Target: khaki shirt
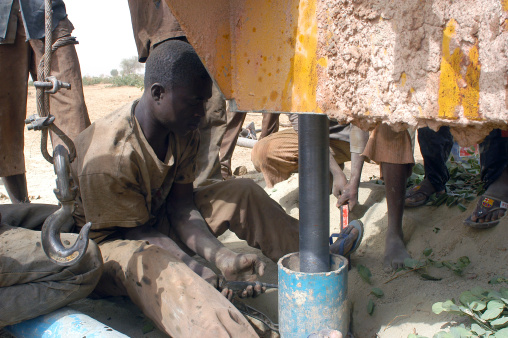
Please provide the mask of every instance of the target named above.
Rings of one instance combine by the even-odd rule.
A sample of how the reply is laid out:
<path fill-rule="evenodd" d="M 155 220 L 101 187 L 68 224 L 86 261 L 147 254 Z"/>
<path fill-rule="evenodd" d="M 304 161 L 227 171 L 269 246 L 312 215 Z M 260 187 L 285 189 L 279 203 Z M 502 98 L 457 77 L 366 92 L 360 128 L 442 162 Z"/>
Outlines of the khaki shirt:
<path fill-rule="evenodd" d="M 174 183 L 184 184 L 194 182 L 195 160 L 199 144 L 199 132 L 195 131 L 184 136 L 179 136 L 173 133 L 169 133 L 168 150 L 164 161 L 160 161 L 146 139 L 134 115 L 134 108 L 138 101 L 134 101 L 94 123 L 77 137 L 75 141 L 77 156 L 72 165 L 72 174 L 79 187 L 76 209 L 74 213 L 76 224 L 80 227 L 87 222 L 92 222 L 91 238 L 99 242 L 111 235 L 122 236 L 118 231 L 122 228 L 129 228 L 155 222 L 158 211 L 165 203 L 167 197 Z"/>

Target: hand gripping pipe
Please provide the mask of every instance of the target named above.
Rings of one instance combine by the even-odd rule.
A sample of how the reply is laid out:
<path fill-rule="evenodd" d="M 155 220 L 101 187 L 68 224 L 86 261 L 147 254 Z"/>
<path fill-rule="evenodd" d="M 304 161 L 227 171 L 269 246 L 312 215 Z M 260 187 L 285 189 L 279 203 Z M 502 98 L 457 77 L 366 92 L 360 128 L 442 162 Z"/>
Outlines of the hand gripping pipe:
<path fill-rule="evenodd" d="M 299 246 L 300 254 L 300 272 L 317 273 L 330 271 L 329 236 L 329 125 L 328 115 L 323 114 L 300 114 L 298 131 L 299 151 L 299 168 L 300 234 Z"/>
<path fill-rule="evenodd" d="M 59 145 L 55 148 L 54 155 L 54 166 L 57 177 L 56 183 L 58 187 L 54 191 L 61 205 L 59 209 L 47 218 L 42 227 L 41 240 L 43 248 L 49 259 L 62 266 L 69 266 L 75 264 L 81 260 L 87 249 L 91 223 L 85 224 L 79 233 L 77 241 L 70 247 L 66 248 L 62 243 L 60 237 L 60 232 L 68 232 L 73 224 L 73 219 L 72 214 L 74 210 L 74 206 L 77 187 L 71 187 L 69 156 L 67 149 L 63 145 Z"/>

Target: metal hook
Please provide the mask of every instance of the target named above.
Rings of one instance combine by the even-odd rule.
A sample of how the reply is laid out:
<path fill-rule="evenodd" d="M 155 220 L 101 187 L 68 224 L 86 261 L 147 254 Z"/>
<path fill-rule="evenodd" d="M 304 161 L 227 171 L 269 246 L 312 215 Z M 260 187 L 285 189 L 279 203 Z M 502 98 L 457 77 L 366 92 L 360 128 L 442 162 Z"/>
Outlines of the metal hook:
<path fill-rule="evenodd" d="M 41 236 L 41 240 L 43 248 L 48 258 L 59 265 L 68 266 L 78 263 L 83 257 L 87 249 L 89 237 L 89 231 L 91 227 L 91 223 L 85 224 L 79 234 L 77 241 L 70 247 L 66 247 L 61 243 L 60 233 L 69 231 L 73 224 L 72 214 L 74 209 L 77 187 L 71 187 L 69 156 L 67 149 L 63 145 L 59 145 L 55 148 L 54 155 L 54 166 L 57 177 L 56 183 L 58 187 L 54 191 L 62 206 L 54 213 L 47 218 L 43 225 Z"/>

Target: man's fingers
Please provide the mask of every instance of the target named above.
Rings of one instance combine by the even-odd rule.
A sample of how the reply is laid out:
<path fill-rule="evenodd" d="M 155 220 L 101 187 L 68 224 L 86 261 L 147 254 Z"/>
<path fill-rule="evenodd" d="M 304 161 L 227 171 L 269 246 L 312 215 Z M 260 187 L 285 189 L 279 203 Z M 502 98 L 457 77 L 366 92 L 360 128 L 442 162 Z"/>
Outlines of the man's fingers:
<path fill-rule="evenodd" d="M 257 257 L 256 267 L 256 271 L 259 276 L 263 276 L 265 270 L 266 264 Z"/>

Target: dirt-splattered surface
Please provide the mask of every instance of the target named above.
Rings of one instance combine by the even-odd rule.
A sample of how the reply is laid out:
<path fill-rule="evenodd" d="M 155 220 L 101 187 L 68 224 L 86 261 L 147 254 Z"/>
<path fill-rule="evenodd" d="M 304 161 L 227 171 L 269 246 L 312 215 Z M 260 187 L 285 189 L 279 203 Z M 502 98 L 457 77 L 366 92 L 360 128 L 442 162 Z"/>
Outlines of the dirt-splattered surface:
<path fill-rule="evenodd" d="M 464 319 L 450 316 L 436 315 L 431 312 L 432 303 L 458 297 L 461 292 L 477 286 L 487 288 L 494 287 L 487 283 L 494 275 L 508 277 L 508 242 L 505 235 L 508 219 L 503 220 L 496 228 L 488 230 L 476 230 L 465 227 L 461 222 L 472 212 L 474 201 L 467 205 L 468 209 L 464 213 L 455 207 L 425 207 L 405 210 L 404 228 L 408 249 L 414 258 L 419 258 L 426 247 L 433 248 L 432 258 L 438 261 L 454 260 L 467 255 L 472 263 L 460 277 L 442 268 L 432 272 L 443 279 L 439 281 L 424 280 L 416 274 L 411 273 L 387 282 L 392 276 L 382 270 L 382 261 L 387 220 L 384 186 L 367 182 L 372 175 L 380 176 L 378 165 L 366 163 L 363 173 L 359 199 L 361 204 L 352 215 L 361 219 L 365 225 L 366 230 L 361 247 L 352 257 L 352 269 L 349 273 L 348 297 L 352 304 L 352 327 L 355 337 L 404 337 L 413 332 L 429 337 L 434 333 Z M 131 337 L 164 337 L 132 303 L 123 297 L 99 300 L 86 299 L 70 305 Z M 57 203 L 52 190 L 55 184 L 53 171 L 40 154 L 38 133 L 26 132 L 25 149 L 29 194 L 34 203 Z M 85 88 L 85 96 L 92 121 L 137 98 L 142 93 L 136 87 L 112 88 L 99 85 Z M 289 215 L 298 217 L 299 208 L 298 197 L 298 174 L 266 191 L 269 195 L 280 203 Z M 247 175 L 264 187 L 263 177 L 254 170 L 250 157 L 250 148 L 236 148 L 233 158 L 233 168 L 243 165 L 247 168 Z M 277 293 L 272 291 L 249 302 L 276 320 L 277 316 Z M 251 248 L 231 234 L 220 237 L 231 249 L 241 252 L 254 252 L 262 255 L 259 251 Z M 262 256 L 267 265 L 266 274 L 261 280 L 272 283 L 277 283 L 277 265 Z M 331 231 L 338 231 L 339 214 L 335 206 L 335 198 L 330 197 Z M 356 269 L 359 263 L 367 267 L 372 271 L 372 285 L 363 282 Z M 261 125 L 261 115 L 249 114 L 246 122 L 254 121 L 258 129 Z M 374 286 L 384 291 L 384 297 L 378 299 L 369 294 Z M 33 88 L 29 91 L 29 115 L 35 111 Z M 376 305 L 371 317 L 367 312 L 367 302 L 372 298 Z M 8 203 L 4 186 L 0 186 L 0 203 Z M 416 160 L 421 162 L 421 157 L 417 146 L 415 151 Z M 286 127 L 287 118 L 282 116 L 281 120 Z M 349 175 L 349 164 L 344 171 Z M 9 337 L 5 333 L 0 338 Z"/>
<path fill-rule="evenodd" d="M 406 1 L 376 0 L 332 0 L 318 2 L 318 23 L 319 27 L 318 68 L 318 100 L 321 108 L 330 115 L 355 120 L 355 124 L 369 128 L 382 121 L 399 127 L 428 125 L 434 127 L 443 123 L 450 123 L 456 126 L 470 125 L 466 132 L 452 131 L 459 142 L 473 144 L 481 140 L 492 126 L 505 127 L 508 119 L 507 101 L 508 35 L 507 27 L 508 13 L 506 3 L 500 0 L 460 1 L 443 0 L 425 1 L 412 0 Z M 480 126 L 475 121 L 482 119 L 490 121 L 489 125 Z"/>

